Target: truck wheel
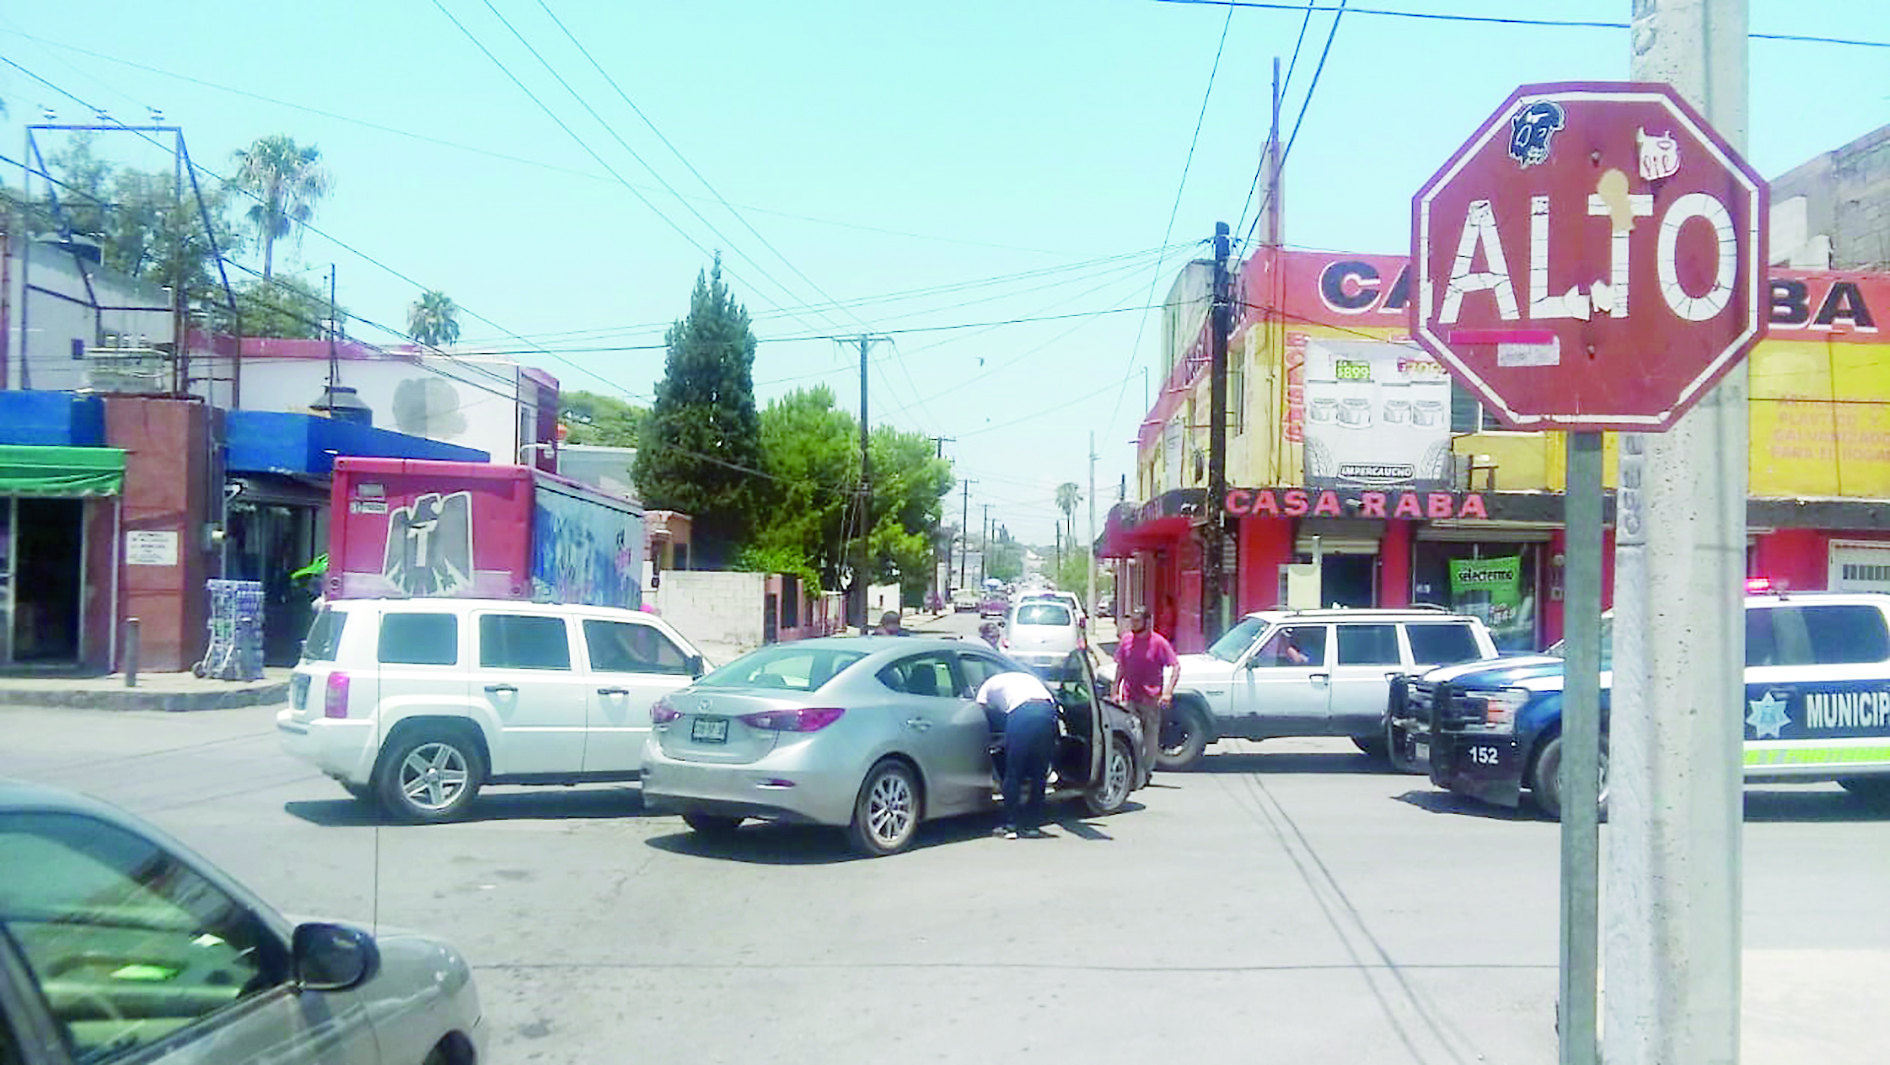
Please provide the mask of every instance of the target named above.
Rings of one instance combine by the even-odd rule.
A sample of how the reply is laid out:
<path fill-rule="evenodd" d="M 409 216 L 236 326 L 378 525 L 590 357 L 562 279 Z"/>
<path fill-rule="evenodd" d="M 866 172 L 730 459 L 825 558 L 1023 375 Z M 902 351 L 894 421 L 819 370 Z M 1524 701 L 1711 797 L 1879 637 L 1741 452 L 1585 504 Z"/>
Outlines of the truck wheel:
<path fill-rule="evenodd" d="M 1547 741 L 1538 753 L 1529 782 L 1532 799 L 1540 811 L 1549 819 L 1559 821 L 1561 817 L 1563 788 L 1560 774 L 1562 750 L 1562 737 L 1558 734 Z M 1599 762 L 1600 776 L 1598 816 L 1605 818 L 1608 794 L 1606 741 L 1604 736 Z"/>
<path fill-rule="evenodd" d="M 1890 776 L 1847 777 L 1837 781 L 1842 787 L 1860 799 L 1873 805 L 1883 806 L 1890 805 Z"/>
<path fill-rule="evenodd" d="M 451 820 L 460 815 L 476 796 L 482 784 L 486 770 L 479 747 L 464 730 L 451 727 L 425 726 L 409 731 L 389 749 L 377 772 L 376 787 L 384 806 L 397 817 L 411 822 L 438 822 Z"/>
<path fill-rule="evenodd" d="M 1352 741 L 1361 753 L 1373 759 L 1382 759 L 1386 757 L 1389 749 L 1385 735 L 1374 735 L 1372 736 L 1352 736 Z"/>
<path fill-rule="evenodd" d="M 1393 772 L 1403 774 L 1416 774 L 1422 771 L 1415 756 L 1414 745 L 1407 731 L 1398 727 L 1388 720 L 1385 727 L 1385 753 Z"/>
<path fill-rule="evenodd" d="M 1191 705 L 1177 704 L 1172 713 L 1164 715 L 1159 742 L 1156 767 L 1164 771 L 1186 771 L 1193 767 L 1202 759 L 1207 741 L 1207 731 L 1198 709 Z"/>

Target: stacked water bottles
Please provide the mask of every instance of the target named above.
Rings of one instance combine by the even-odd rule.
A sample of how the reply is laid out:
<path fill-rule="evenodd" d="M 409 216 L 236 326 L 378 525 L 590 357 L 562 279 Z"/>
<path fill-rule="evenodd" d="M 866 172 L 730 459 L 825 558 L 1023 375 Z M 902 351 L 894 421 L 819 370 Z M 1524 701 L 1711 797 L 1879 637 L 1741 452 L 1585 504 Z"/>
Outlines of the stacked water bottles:
<path fill-rule="evenodd" d="M 263 678 L 264 649 L 263 644 L 263 586 L 259 581 L 211 580 L 207 582 L 210 597 L 209 644 L 204 660 L 194 671 L 200 676 L 233 681 L 253 681 Z"/>

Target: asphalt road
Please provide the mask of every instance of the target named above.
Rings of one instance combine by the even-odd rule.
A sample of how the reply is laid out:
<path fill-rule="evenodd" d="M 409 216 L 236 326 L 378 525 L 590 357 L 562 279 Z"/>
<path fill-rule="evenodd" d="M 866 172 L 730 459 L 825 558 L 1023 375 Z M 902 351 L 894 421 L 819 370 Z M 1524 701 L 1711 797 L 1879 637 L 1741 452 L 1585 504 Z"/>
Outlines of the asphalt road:
<path fill-rule="evenodd" d="M 148 816 L 288 910 L 429 930 L 452 938 L 475 964 L 497 1062 L 583 1063 L 632 1060 L 716 1063 L 1012 1062 L 1028 1051 L 1091 1064 L 1234 1060 L 1529 1064 L 1555 1061 L 1557 831 L 1553 824 L 1448 799 L 1417 778 L 1383 773 L 1341 739 L 1222 744 L 1198 773 L 1164 776 L 1123 813 L 1101 820 L 1067 815 L 1046 841 L 989 839 L 989 818 L 930 826 L 915 851 L 887 860 L 853 860 L 835 833 L 751 825 L 726 844 L 697 841 L 675 818 L 644 815 L 636 787 L 489 790 L 468 822 L 425 828 L 384 826 L 332 784 L 278 751 L 270 710 L 165 714 L 0 710 L 0 773 L 86 790 Z M 1745 842 L 1745 1061 L 1836 1064 L 1880 1060 L 1876 1010 L 1890 981 L 1889 818 L 1830 786 L 1749 790 Z M 963 614 L 940 627 L 970 632 L 976 620 Z"/>

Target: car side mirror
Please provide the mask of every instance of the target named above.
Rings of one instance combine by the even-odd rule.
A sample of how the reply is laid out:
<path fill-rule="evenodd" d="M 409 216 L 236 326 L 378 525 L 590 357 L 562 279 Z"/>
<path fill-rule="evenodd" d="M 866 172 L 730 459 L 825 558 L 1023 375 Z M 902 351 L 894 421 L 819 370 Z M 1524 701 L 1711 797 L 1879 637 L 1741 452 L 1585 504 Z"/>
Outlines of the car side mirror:
<path fill-rule="evenodd" d="M 699 654 L 692 654 L 687 657 L 686 664 L 692 678 L 701 677 L 706 671 L 706 664 L 704 658 Z"/>
<path fill-rule="evenodd" d="M 329 992 L 351 990 L 365 983 L 378 973 L 381 961 L 377 945 L 370 934 L 358 929 L 329 923 L 310 922 L 297 926 L 292 933 L 291 960 L 292 981 L 298 990 Z"/>

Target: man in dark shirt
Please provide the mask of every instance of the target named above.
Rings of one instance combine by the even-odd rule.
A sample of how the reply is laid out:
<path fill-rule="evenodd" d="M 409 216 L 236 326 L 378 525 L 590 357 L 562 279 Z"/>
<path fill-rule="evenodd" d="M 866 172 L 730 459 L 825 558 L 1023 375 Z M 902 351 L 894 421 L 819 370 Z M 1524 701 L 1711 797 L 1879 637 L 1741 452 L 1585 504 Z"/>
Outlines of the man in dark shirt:
<path fill-rule="evenodd" d="M 1142 742 L 1141 763 L 1144 768 L 1144 785 L 1153 770 L 1160 747 L 1160 735 L 1163 714 L 1171 704 L 1179 669 L 1178 657 L 1169 641 L 1150 626 L 1150 610 L 1145 606 L 1138 606 L 1130 612 L 1130 632 L 1121 638 L 1116 653 L 1116 698 L 1133 712 L 1142 724 Z"/>

